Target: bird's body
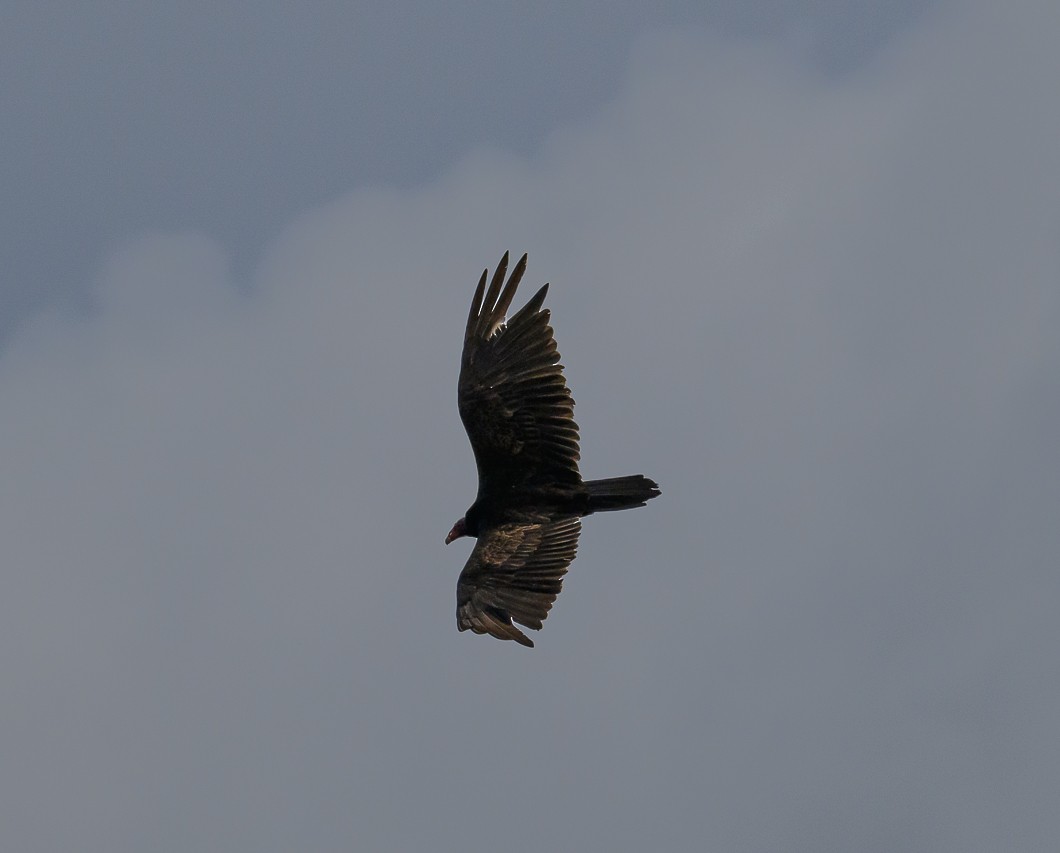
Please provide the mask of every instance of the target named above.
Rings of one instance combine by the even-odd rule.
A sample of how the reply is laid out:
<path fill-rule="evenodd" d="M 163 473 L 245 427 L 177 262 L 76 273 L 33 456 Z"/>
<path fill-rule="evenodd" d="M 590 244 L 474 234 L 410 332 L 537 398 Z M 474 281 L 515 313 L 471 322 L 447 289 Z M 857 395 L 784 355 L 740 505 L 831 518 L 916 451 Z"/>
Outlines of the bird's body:
<path fill-rule="evenodd" d="M 457 627 L 532 646 L 532 641 L 512 623 L 539 630 L 561 588 L 563 577 L 576 552 L 581 517 L 597 512 L 638 507 L 659 494 L 657 484 L 641 475 L 583 482 L 579 470 L 579 432 L 573 417 L 573 400 L 565 383 L 547 311 L 541 307 L 549 285 L 545 285 L 508 322 L 504 321 L 526 266 L 525 254 L 504 284 L 509 256 L 505 253 L 486 291 L 487 271 L 482 274 L 472 304 L 465 333 L 458 392 L 459 411 L 474 451 L 479 475 L 478 498 L 447 535 L 446 542 L 468 534 L 478 540 L 457 584 Z"/>

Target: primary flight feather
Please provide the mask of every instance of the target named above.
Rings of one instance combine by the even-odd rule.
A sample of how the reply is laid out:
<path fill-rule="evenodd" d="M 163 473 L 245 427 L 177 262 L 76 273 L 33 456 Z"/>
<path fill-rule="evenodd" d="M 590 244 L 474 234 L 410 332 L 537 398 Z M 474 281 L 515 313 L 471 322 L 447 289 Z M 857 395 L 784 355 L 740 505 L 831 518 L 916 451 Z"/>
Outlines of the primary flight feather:
<path fill-rule="evenodd" d="M 574 401 L 566 385 L 547 309 L 541 308 L 549 285 L 545 284 L 516 314 L 505 320 L 528 261 L 525 253 L 505 283 L 509 255 L 505 252 L 487 288 L 488 271 L 483 271 L 473 299 L 465 332 L 458 389 L 459 412 L 471 443 L 478 468 L 479 486 L 476 501 L 448 533 L 446 544 L 464 535 L 478 538 L 457 583 L 457 629 L 468 630 L 533 647 L 533 643 L 516 625 L 539 630 L 561 589 L 563 577 L 576 554 L 581 517 L 597 512 L 639 507 L 660 494 L 657 483 L 641 475 L 583 482 L 579 470 L 579 430 L 573 418 Z"/>

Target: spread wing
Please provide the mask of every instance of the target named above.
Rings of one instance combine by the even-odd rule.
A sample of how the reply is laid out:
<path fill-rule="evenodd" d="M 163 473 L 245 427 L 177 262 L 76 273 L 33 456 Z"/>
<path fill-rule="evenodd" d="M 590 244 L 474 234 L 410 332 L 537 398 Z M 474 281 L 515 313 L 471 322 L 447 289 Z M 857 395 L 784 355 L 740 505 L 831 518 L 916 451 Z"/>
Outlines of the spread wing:
<path fill-rule="evenodd" d="M 479 634 L 487 633 L 499 639 L 512 640 L 531 648 L 534 644 L 513 622 L 539 631 L 562 586 L 562 578 L 576 553 L 581 521 L 575 517 L 537 523 L 500 525 L 481 534 L 458 580 L 457 593 L 457 624 L 460 631 L 469 629 Z"/>
<path fill-rule="evenodd" d="M 504 281 L 509 255 L 505 253 L 486 291 L 487 270 L 483 272 L 472 303 L 465 334 L 458 390 L 459 411 L 475 455 L 480 481 L 479 494 L 504 494 L 513 487 L 580 483 L 578 427 L 573 418 L 573 400 L 564 380 L 547 308 L 541 308 L 548 287 L 547 283 L 506 324 L 504 319 L 526 267 L 526 255 L 518 262 L 505 286 Z"/>

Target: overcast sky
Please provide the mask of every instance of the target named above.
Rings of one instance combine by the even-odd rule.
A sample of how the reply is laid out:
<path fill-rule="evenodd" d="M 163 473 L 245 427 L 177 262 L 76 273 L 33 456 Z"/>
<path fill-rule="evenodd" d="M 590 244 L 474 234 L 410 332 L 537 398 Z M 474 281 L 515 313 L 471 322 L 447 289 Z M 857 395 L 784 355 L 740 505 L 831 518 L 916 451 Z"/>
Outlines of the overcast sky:
<path fill-rule="evenodd" d="M 16 851 L 566 850 L 941 851 L 1055 850 L 1060 833 L 1060 334 L 1060 7 L 1049 0 L 939 4 L 760 0 L 712 5 L 674 1 L 647 12 L 610 4 L 545 4 L 529 19 L 468 4 L 353 10 L 348 3 L 154 5 L 9 3 L 0 26 L 3 266 L 0 336 L 0 535 L 5 546 L 0 593 L 0 849 Z M 441 540 L 475 496 L 475 469 L 454 401 L 463 323 L 477 277 L 507 249 L 531 254 L 522 302 L 544 280 L 582 431 L 585 475 L 649 474 L 664 490 L 646 509 L 588 519 L 567 583 L 533 650 L 455 631 L 455 583 L 471 544 Z"/>

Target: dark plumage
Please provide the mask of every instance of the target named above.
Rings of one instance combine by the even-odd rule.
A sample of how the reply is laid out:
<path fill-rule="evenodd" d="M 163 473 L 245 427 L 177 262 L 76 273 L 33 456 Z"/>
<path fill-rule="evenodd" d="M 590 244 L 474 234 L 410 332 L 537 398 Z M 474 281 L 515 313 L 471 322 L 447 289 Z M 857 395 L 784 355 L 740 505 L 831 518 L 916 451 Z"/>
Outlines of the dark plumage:
<path fill-rule="evenodd" d="M 547 309 L 541 308 L 549 285 L 545 284 L 508 322 L 504 321 L 526 267 L 527 255 L 523 256 L 504 284 L 509 259 L 506 252 L 486 290 L 487 271 L 483 272 L 473 299 L 465 332 L 458 391 L 459 411 L 476 457 L 479 479 L 477 500 L 451 530 L 445 543 L 468 534 L 478 540 L 459 578 L 457 590 L 457 629 L 470 630 L 533 647 L 533 642 L 513 623 L 539 630 L 562 586 L 562 578 L 576 553 L 581 517 L 594 513 L 638 507 L 661 493 L 654 481 L 640 475 L 584 482 L 579 472 L 579 432 L 573 417 L 573 400 L 566 385 Z"/>

